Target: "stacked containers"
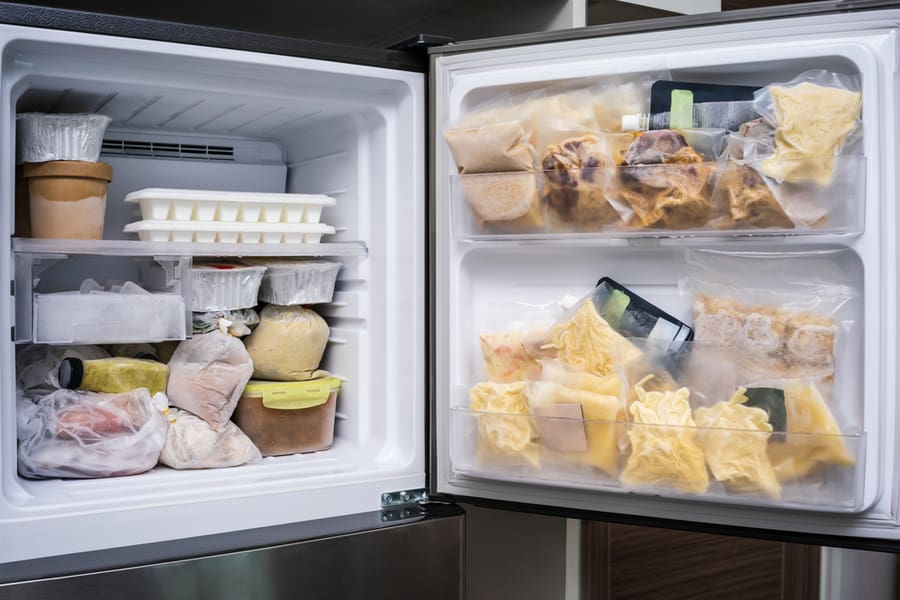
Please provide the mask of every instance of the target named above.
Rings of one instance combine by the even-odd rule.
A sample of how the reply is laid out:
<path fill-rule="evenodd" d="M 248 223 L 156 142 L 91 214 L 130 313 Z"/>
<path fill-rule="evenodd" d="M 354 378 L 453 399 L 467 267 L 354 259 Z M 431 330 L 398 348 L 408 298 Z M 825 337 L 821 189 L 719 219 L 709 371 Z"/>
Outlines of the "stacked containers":
<path fill-rule="evenodd" d="M 25 113 L 17 115 L 18 126 L 19 162 L 24 162 L 23 175 L 28 182 L 31 236 L 38 238 L 86 239 L 103 239 L 107 186 L 112 178 L 112 167 L 106 163 L 98 162 L 104 133 L 111 119 L 107 116 L 95 114 L 58 114 Z"/>
<path fill-rule="evenodd" d="M 246 347 L 254 362 L 254 380 L 247 386 L 234 414 L 234 421 L 258 446 L 263 455 L 277 455 L 324 450 L 332 445 L 336 404 L 341 381 L 318 368 L 326 347 L 330 330 L 322 317 L 304 304 L 331 302 L 336 276 L 341 264 L 322 261 L 282 261 L 254 261 L 267 268 L 260 287 L 259 299 L 270 303 L 261 311 L 259 327 L 246 339 Z"/>

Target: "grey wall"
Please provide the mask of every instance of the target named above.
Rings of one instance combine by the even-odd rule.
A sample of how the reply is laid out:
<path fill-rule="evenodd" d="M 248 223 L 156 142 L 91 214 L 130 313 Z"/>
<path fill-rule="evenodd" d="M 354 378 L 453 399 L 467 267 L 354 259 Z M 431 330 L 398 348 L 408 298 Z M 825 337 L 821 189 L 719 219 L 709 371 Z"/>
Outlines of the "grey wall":
<path fill-rule="evenodd" d="M 566 519 L 496 510 L 464 505 L 466 512 L 466 556 L 467 600 L 498 600 L 508 598 L 519 600 L 562 600 L 565 596 L 566 558 Z"/>

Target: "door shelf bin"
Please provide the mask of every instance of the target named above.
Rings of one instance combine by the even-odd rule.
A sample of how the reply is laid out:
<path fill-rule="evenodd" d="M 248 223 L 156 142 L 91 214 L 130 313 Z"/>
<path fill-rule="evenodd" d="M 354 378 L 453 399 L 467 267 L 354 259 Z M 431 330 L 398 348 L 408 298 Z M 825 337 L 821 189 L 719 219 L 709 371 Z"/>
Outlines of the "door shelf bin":
<path fill-rule="evenodd" d="M 451 472 L 456 476 L 592 490 L 605 493 L 627 493 L 748 505 L 835 512 L 859 512 L 867 508 L 862 505 L 865 464 L 865 432 L 841 435 L 774 433 L 745 430 L 668 426 L 474 411 L 463 407 L 451 408 Z M 765 448 L 765 454 L 750 460 L 746 453 L 730 453 L 736 448 Z M 684 448 L 680 461 L 671 461 L 673 447 Z M 749 479 L 739 480 L 734 472 L 754 473 Z M 824 456 L 831 456 L 830 463 L 819 461 Z M 765 464 L 774 469 L 766 474 Z M 635 456 L 637 447 L 645 449 Z"/>
<path fill-rule="evenodd" d="M 15 297 L 16 319 L 13 341 L 58 344 L 92 344 L 154 342 L 185 339 L 191 335 L 191 256 L 116 257 L 58 253 L 16 252 L 15 257 Z M 144 291 L 124 287 L 124 293 L 117 286 L 126 282 L 137 283 Z M 94 279 L 103 289 L 81 283 L 88 279 Z"/>
<path fill-rule="evenodd" d="M 569 234 L 588 234 L 599 237 L 709 237 L 763 235 L 857 234 L 863 232 L 866 194 L 866 160 L 864 156 L 851 155 L 832 158 L 782 161 L 779 167 L 790 172 L 831 173 L 824 181 L 780 182 L 762 176 L 765 160 L 739 164 L 732 162 L 620 166 L 548 171 L 528 171 L 451 175 L 450 187 L 455 235 L 460 239 L 551 238 Z M 825 169 L 825 161 L 834 168 Z"/>

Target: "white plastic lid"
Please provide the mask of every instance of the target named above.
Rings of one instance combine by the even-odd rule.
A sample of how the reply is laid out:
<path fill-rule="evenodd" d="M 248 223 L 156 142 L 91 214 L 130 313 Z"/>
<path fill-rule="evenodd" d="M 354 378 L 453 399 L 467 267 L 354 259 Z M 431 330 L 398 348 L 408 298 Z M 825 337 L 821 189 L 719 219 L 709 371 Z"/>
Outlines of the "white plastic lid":
<path fill-rule="evenodd" d="M 645 130 L 641 123 L 643 115 L 639 114 L 632 114 L 628 115 L 623 115 L 621 119 L 621 130 L 624 132 Z"/>

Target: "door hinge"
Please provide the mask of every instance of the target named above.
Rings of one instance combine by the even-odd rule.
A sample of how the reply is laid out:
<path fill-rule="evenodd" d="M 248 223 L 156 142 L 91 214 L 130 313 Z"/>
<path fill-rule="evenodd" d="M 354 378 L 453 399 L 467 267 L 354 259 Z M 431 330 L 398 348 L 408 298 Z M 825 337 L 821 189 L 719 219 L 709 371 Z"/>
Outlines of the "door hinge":
<path fill-rule="evenodd" d="M 386 492 L 381 494 L 381 520 L 385 522 L 398 521 L 424 515 L 424 505 L 429 502 L 427 490 L 423 489 L 416 489 L 393 492 Z"/>

